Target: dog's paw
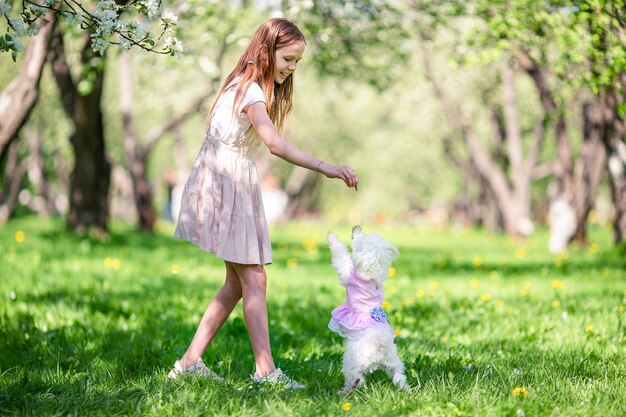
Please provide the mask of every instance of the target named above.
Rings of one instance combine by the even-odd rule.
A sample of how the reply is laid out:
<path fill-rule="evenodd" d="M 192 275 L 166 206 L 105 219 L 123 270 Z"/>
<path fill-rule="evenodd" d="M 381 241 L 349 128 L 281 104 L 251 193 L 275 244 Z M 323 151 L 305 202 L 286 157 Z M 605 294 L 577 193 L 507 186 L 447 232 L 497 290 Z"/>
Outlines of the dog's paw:
<path fill-rule="evenodd" d="M 404 390 L 406 392 L 414 392 L 418 390 L 414 390 L 409 384 L 405 382 L 404 384 L 398 385 L 400 389 Z"/>
<path fill-rule="evenodd" d="M 406 376 L 398 374 L 393 377 L 393 383 L 398 387 L 403 390 L 407 392 L 411 392 L 416 391 L 410 386 L 406 380 Z"/>
<path fill-rule="evenodd" d="M 331 246 L 335 245 L 339 243 L 339 240 L 335 233 L 331 231 L 330 230 L 327 234 L 327 240 L 330 246 Z"/>

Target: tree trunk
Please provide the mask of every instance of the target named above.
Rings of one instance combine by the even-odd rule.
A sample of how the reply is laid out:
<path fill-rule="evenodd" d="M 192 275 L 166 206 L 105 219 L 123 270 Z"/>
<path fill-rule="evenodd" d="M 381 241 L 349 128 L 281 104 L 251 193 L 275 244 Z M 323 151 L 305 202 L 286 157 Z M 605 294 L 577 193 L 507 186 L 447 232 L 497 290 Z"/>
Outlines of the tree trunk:
<path fill-rule="evenodd" d="M 104 77 L 104 57 L 95 55 L 91 48 L 91 39 L 87 37 L 81 55 L 81 65 L 86 69 L 89 78 L 85 80 L 89 86 L 88 91 L 79 93 L 72 78 L 66 56 L 61 32 L 56 31 L 52 41 L 50 57 L 55 78 L 60 91 L 64 109 L 74 124 L 74 131 L 69 137 L 75 156 L 75 162 L 70 178 L 69 211 L 67 221 L 69 227 L 81 233 L 86 232 L 88 228 L 94 227 L 101 233 L 106 233 L 109 215 L 108 198 L 111 173 L 111 166 L 106 157 L 101 102 Z"/>
<path fill-rule="evenodd" d="M 595 187 L 590 184 L 584 187 L 582 183 L 576 183 L 584 188 L 575 188 L 574 183 L 575 179 L 571 167 L 572 151 L 564 113 L 557 106 L 546 79 L 545 70 L 524 50 L 514 50 L 514 55 L 520 65 L 532 79 L 539 94 L 539 99 L 544 111 L 544 128 L 550 123 L 554 124 L 556 139 L 557 156 L 552 165 L 553 172 L 555 179 L 549 190 L 550 206 L 550 235 L 549 248 L 554 254 L 564 250 L 570 240 L 576 236 L 579 241 L 584 240 L 588 210 L 586 201 L 592 200 L 595 195 Z M 577 163 L 577 175 L 582 176 L 577 179 L 583 181 L 585 175 L 590 174 L 586 165 L 591 159 L 586 159 Z M 586 146 L 593 148 L 593 141 Z M 588 195 L 591 191 L 593 195 Z"/>
<path fill-rule="evenodd" d="M 619 115 L 617 109 L 619 101 L 616 97 L 615 93 L 602 89 L 598 97 L 602 120 L 602 139 L 607 154 L 608 162 L 607 166 L 609 175 L 609 181 L 614 207 L 613 229 L 614 235 L 614 243 L 619 244 L 624 242 L 626 238 L 626 143 L 624 142 L 626 135 L 626 131 L 624 121 Z"/>
<path fill-rule="evenodd" d="M 4 159 L 9 145 L 17 136 L 17 134 L 26 121 L 39 96 L 39 84 L 52 32 L 57 22 L 56 13 L 49 10 L 46 14 L 47 23 L 42 23 L 39 33 L 30 39 L 24 52 L 22 65 L 17 76 L 5 89 L 0 95 L 0 164 Z"/>
<path fill-rule="evenodd" d="M 30 182 L 34 187 L 37 192 L 37 196 L 35 197 L 31 208 L 41 216 L 46 217 L 50 216 L 54 211 L 54 203 L 50 191 L 50 186 L 47 177 L 45 167 L 45 161 L 42 146 L 43 128 L 42 123 L 38 123 L 34 129 L 27 129 L 26 135 L 29 152 L 28 177 Z"/>
<path fill-rule="evenodd" d="M 153 206 L 153 201 L 152 188 L 147 177 L 147 153 L 144 147 L 141 146 L 136 139 L 131 106 L 133 98 L 132 84 L 131 57 L 130 53 L 122 53 L 119 58 L 120 82 L 120 104 L 124 134 L 124 148 L 132 183 L 133 195 L 139 223 L 139 229 L 143 232 L 152 233 L 154 229 L 154 224 L 156 219 L 156 215 Z"/>
<path fill-rule="evenodd" d="M 556 183 L 555 184 L 554 199 L 563 198 L 570 202 L 572 198 L 572 184 L 571 161 L 572 156 L 571 145 L 565 119 L 563 112 L 558 110 L 552 92 L 549 88 L 544 72 L 544 69 L 525 51 L 519 49 L 512 52 L 521 67 L 532 79 L 539 93 L 539 98 L 545 113 L 545 118 L 544 123 L 553 122 L 555 130 L 557 146 L 557 157 L 553 166 Z"/>
<path fill-rule="evenodd" d="M 285 191 L 289 199 L 284 212 L 284 217 L 289 219 L 301 216 L 313 212 L 316 206 L 316 199 L 317 195 L 315 192 L 318 188 L 321 176 L 301 167 L 294 167 L 289 179 L 285 187 Z"/>
<path fill-rule="evenodd" d="M 521 148 L 521 138 L 519 118 L 516 108 L 513 81 L 513 71 L 505 70 L 502 75 L 502 84 L 504 100 L 505 127 L 508 155 L 512 166 L 510 170 L 513 178 L 507 177 L 507 173 L 500 167 L 480 141 L 475 131 L 467 122 L 458 107 L 454 105 L 443 88 L 437 80 L 426 56 L 427 51 L 423 50 L 423 64 L 427 79 L 431 82 L 435 95 L 442 105 L 445 113 L 461 134 L 473 165 L 488 185 L 501 214 L 505 232 L 512 236 L 526 236 L 532 232 L 532 224 L 529 217 L 530 209 L 530 186 L 538 152 L 531 151 L 524 159 Z M 538 145 L 536 140 L 531 149 L 536 149 Z"/>
<path fill-rule="evenodd" d="M 463 223 L 472 226 L 482 226 L 492 231 L 502 232 L 504 229 L 502 218 L 502 214 L 488 183 L 475 168 L 470 158 L 462 158 L 454 153 L 452 141 L 449 137 L 443 137 L 443 146 L 444 154 L 450 163 L 461 172 L 462 190 L 460 197 L 456 200 L 454 209 L 456 218 L 460 218 Z M 494 144 L 495 147 L 494 152 L 505 160 L 504 154 L 500 153 L 501 147 L 499 147 L 501 140 L 496 140 Z M 470 186 L 472 182 L 478 185 L 478 190 L 477 195 L 473 195 Z"/>
<path fill-rule="evenodd" d="M 29 161 L 28 157 L 19 161 L 18 141 L 13 141 L 9 146 L 7 152 L 7 156 L 6 173 L 4 177 L 4 188 L 0 195 L 0 225 L 6 223 L 10 217 L 15 207 L 23 178 L 27 171 Z"/>
<path fill-rule="evenodd" d="M 587 244 L 586 229 L 586 220 L 595 200 L 597 190 L 606 161 L 606 153 L 601 136 L 601 115 L 598 107 L 586 102 L 583 106 L 583 126 L 584 140 L 574 168 L 573 207 L 576 218 L 576 228 L 572 240 L 582 244 Z"/>

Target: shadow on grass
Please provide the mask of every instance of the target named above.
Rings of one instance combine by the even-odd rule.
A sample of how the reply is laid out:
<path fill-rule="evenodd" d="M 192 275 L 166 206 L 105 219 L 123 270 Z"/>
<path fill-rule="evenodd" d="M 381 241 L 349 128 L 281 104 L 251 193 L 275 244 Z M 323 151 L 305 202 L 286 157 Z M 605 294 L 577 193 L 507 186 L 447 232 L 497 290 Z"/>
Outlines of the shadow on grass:
<path fill-rule="evenodd" d="M 162 395 L 163 401 L 176 401 L 176 392 L 165 379 L 165 374 L 174 360 L 184 352 L 198 323 L 190 318 L 203 312 L 194 306 L 207 304 L 203 289 L 215 294 L 219 283 L 190 283 L 181 276 L 162 275 L 156 281 L 127 290 L 103 291 L 96 278 L 91 287 L 72 290 L 50 288 L 43 291 L 20 294 L 19 301 L 43 310 L 64 304 L 79 313 L 77 318 L 56 328 L 45 329 L 37 325 L 35 316 L 26 309 L 0 314 L 0 388 L 0 409 L 3 413 L 30 414 L 81 414 L 85 411 L 130 414 L 141 408 L 149 394 Z M 546 381 L 556 384 L 578 378 L 600 383 L 604 379 L 614 377 L 606 363 L 620 358 L 615 355 L 602 356 L 583 347 L 558 350 L 538 347 L 537 340 L 495 334 L 489 341 L 476 340 L 465 345 L 453 347 L 430 340 L 402 338 L 396 341 L 406 366 L 410 384 L 449 395 L 472 390 L 479 379 L 484 389 L 510 397 L 511 386 L 528 386 Z M 342 386 L 341 365 L 344 341 L 326 328 L 332 306 L 316 301 L 314 296 L 305 297 L 293 291 L 281 303 L 269 301 L 271 343 L 278 364 L 290 375 L 312 387 L 304 394 L 320 400 L 336 399 L 335 390 Z M 41 237 L 54 243 L 46 248 L 50 257 L 76 258 L 76 248 L 86 247 L 89 252 L 128 249 L 135 255 L 150 260 L 158 250 L 174 253 L 178 259 L 198 259 L 201 264 L 207 256 L 194 246 L 165 235 L 145 235 L 138 233 L 113 233 L 104 240 L 91 237 L 78 237 L 61 229 L 41 232 Z M 234 315 L 225 324 L 205 355 L 205 361 L 219 373 L 242 386 L 247 385 L 254 363 L 244 320 Z M 456 276 L 474 273 L 477 269 L 470 261 L 460 261 L 444 256 L 436 249 L 402 247 L 398 268 L 417 278 L 436 275 Z M 477 271 L 499 271 L 503 277 L 547 271 L 562 274 L 572 267 L 578 272 L 598 271 L 598 263 L 574 258 L 559 269 L 550 261 L 507 264 L 483 263 Z M 424 319 L 461 311 L 464 300 L 460 299 L 445 307 L 436 302 L 428 302 L 399 312 Z M 319 244 L 319 258 L 298 260 L 303 265 L 331 265 L 327 246 Z M 618 251 L 600 257 L 603 267 L 624 269 L 624 260 Z M 388 376 L 378 372 L 368 378 L 370 389 L 391 386 Z M 259 393 L 220 390 L 226 395 L 263 400 Z M 276 250 L 275 261 L 283 265 L 290 256 L 291 243 L 283 250 Z M 470 318 L 456 325 L 459 332 L 470 332 L 479 321 Z M 335 291 L 320 283 L 319 293 Z"/>

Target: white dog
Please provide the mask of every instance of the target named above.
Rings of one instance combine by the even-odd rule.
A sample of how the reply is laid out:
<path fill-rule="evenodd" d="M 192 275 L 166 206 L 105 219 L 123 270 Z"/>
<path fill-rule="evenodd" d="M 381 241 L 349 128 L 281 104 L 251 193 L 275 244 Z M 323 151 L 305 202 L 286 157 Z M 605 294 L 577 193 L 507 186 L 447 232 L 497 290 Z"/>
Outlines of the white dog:
<path fill-rule="evenodd" d="M 332 263 L 338 274 L 340 282 L 346 289 L 347 301 L 332 311 L 332 317 L 329 323 L 329 328 L 346 338 L 346 349 L 343 359 L 342 369 L 345 379 L 345 385 L 341 393 L 347 394 L 353 389 L 361 386 L 365 383 L 364 374 L 379 369 L 384 369 L 392 379 L 393 383 L 404 390 L 411 390 L 406 380 L 404 363 L 399 359 L 394 341 L 395 336 L 387 321 L 382 307 L 383 295 L 383 283 L 387 277 L 391 264 L 399 255 L 398 249 L 374 233 L 368 235 L 362 232 L 359 226 L 355 226 L 352 231 L 352 254 L 333 232 L 329 232 L 327 236 L 332 256 Z"/>

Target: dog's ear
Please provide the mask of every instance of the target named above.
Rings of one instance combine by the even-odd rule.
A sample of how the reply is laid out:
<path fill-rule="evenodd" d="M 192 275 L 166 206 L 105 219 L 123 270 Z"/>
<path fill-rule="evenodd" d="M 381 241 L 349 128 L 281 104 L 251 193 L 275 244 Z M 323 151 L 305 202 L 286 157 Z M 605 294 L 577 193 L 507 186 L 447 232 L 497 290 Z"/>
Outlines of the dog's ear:
<path fill-rule="evenodd" d="M 372 232 L 370 236 L 379 242 L 379 248 L 385 253 L 381 255 L 391 259 L 392 261 L 399 257 L 400 254 L 398 249 L 375 232 Z"/>
<path fill-rule="evenodd" d="M 397 259 L 400 255 L 400 253 L 398 249 L 394 246 L 390 244 L 389 247 L 389 249 L 392 259 Z"/>

